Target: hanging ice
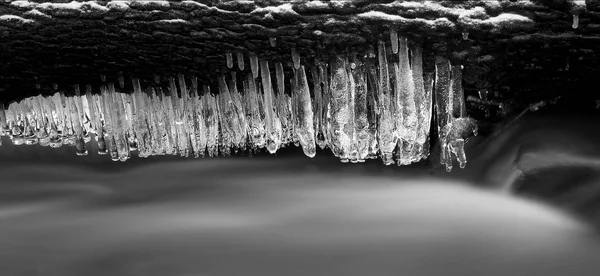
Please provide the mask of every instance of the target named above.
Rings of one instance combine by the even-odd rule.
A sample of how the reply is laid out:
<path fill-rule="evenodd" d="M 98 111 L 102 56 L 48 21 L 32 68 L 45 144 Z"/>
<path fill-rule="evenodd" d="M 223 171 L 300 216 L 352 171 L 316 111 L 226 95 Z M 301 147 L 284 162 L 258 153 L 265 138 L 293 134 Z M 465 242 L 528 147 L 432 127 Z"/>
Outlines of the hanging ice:
<path fill-rule="evenodd" d="M 369 148 L 371 141 L 369 130 L 368 112 L 367 93 L 367 85 L 365 73 L 365 69 L 362 62 L 356 60 L 353 62 L 357 65 L 351 71 L 352 80 L 354 84 L 354 113 L 355 141 L 357 153 L 356 160 L 358 162 L 363 162 L 369 154 Z"/>
<path fill-rule="evenodd" d="M 579 25 L 579 15 L 577 14 L 573 14 L 573 20 L 572 27 L 573 29 L 577 29 Z"/>
<path fill-rule="evenodd" d="M 313 114 L 309 86 L 306 75 L 304 66 L 302 66 L 297 70 L 295 72 L 295 76 L 292 90 L 295 100 L 294 104 L 296 108 L 295 116 L 297 117 L 294 129 L 299 140 L 305 155 L 312 158 L 316 153 L 316 149 L 313 120 Z M 284 96 L 282 93 L 280 96 Z"/>
<path fill-rule="evenodd" d="M 251 69 L 252 74 L 255 79 L 258 77 L 259 71 L 259 67 L 258 60 L 257 56 L 253 53 L 250 53 L 249 57 Z"/>
<path fill-rule="evenodd" d="M 390 32 L 390 37 L 392 48 L 392 52 L 397 55 L 399 47 L 398 44 L 398 35 L 395 29 L 391 29 Z"/>
<path fill-rule="evenodd" d="M 296 47 L 292 47 L 291 51 L 292 59 L 294 67 L 295 70 L 299 69 L 300 65 L 300 56 L 297 52 Z"/>
<path fill-rule="evenodd" d="M 330 107 L 329 111 L 330 123 L 328 132 L 331 139 L 330 144 L 332 152 L 344 162 L 349 162 L 349 152 L 351 144 L 351 137 L 349 134 L 354 130 L 344 127 L 351 119 L 349 107 L 348 93 L 349 91 L 349 82 L 345 59 L 340 56 L 336 56 L 332 64 L 332 73 L 330 85 L 331 92 Z"/>
<path fill-rule="evenodd" d="M 381 158 L 385 165 L 390 165 L 394 163 L 393 154 L 397 141 L 395 130 L 395 124 L 393 118 L 393 113 L 392 104 L 393 104 L 391 96 L 388 65 L 387 61 L 385 44 L 383 41 L 379 41 L 378 46 L 379 72 L 378 83 L 380 111 L 379 128 L 378 130 L 379 134 L 379 146 Z"/>
<path fill-rule="evenodd" d="M 451 72 L 449 60 L 438 56 L 436 58 L 435 101 L 435 107 L 437 120 L 438 138 L 440 142 L 441 152 L 440 163 L 445 166 L 449 172 L 452 168 L 452 163 L 451 156 L 448 156 L 449 153 L 446 149 L 446 140 L 444 134 L 444 128 L 450 123 L 453 109 L 452 108 L 453 103 L 451 83 Z"/>
<path fill-rule="evenodd" d="M 243 54 L 240 52 L 237 53 L 237 58 L 238 68 L 243 71 L 245 69 L 244 58 Z"/>
<path fill-rule="evenodd" d="M 227 66 L 229 69 L 233 68 L 233 59 L 232 54 L 231 52 L 227 52 L 226 55 L 226 60 Z"/>
<path fill-rule="evenodd" d="M 267 149 L 272 155 L 276 152 L 280 145 L 280 139 L 281 127 L 280 123 L 275 115 L 274 109 L 275 105 L 273 99 L 273 93 L 270 72 L 267 60 L 260 60 L 260 65 L 261 77 L 263 88 L 264 97 L 265 117 L 265 122 L 267 137 Z"/>
<path fill-rule="evenodd" d="M 412 72 L 414 87 L 414 93 L 415 105 L 418 118 L 417 121 L 417 134 L 413 154 L 413 158 L 412 162 L 416 162 L 427 157 L 428 153 L 426 151 L 429 147 L 428 139 L 430 132 L 430 127 L 432 112 L 432 93 L 433 79 L 430 74 L 424 79 L 423 73 L 422 54 L 422 49 L 418 46 L 411 48 L 411 58 Z"/>
<path fill-rule="evenodd" d="M 407 40 L 404 36 L 399 39 L 399 64 L 396 73 L 396 86 L 397 90 L 396 99 L 397 117 L 399 121 L 396 126 L 398 136 L 397 161 L 399 165 L 408 165 L 416 158 L 413 154 L 412 150 L 417 136 L 417 113 L 415 101 L 415 85 L 409 62 L 409 57 Z"/>

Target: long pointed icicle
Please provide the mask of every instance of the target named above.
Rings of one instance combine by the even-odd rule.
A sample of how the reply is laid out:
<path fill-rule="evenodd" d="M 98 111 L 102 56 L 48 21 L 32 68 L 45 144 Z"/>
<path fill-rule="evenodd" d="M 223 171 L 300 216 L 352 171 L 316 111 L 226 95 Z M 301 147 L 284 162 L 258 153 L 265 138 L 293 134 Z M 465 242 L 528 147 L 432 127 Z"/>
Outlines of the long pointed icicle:
<path fill-rule="evenodd" d="M 242 70 L 242 72 L 245 68 L 244 57 L 243 53 L 239 52 L 237 54 L 237 61 L 239 70 Z"/>
<path fill-rule="evenodd" d="M 447 130 L 446 126 L 450 123 L 452 115 L 452 105 L 453 103 L 451 87 L 451 77 L 450 62 L 446 59 L 442 57 L 436 57 L 436 73 L 435 100 L 438 133 L 441 149 L 441 156 L 440 163 L 446 166 L 446 170 L 449 171 L 452 169 L 452 161 L 447 150 L 446 139 L 446 134 Z"/>
<path fill-rule="evenodd" d="M 399 40 L 398 39 L 398 35 L 395 29 L 391 29 L 390 32 L 390 37 L 392 48 L 392 50 L 393 54 L 397 54 L 399 49 L 399 45 L 398 44 Z"/>
<path fill-rule="evenodd" d="M 399 39 L 399 71 L 397 76 L 399 80 L 399 85 L 398 106 L 401 107 L 402 117 L 402 125 L 396 127 L 401 130 L 400 132 L 399 149 L 400 155 L 398 161 L 400 165 L 408 165 L 416 158 L 412 155 L 412 151 L 417 135 L 417 129 L 418 121 L 415 100 L 415 92 L 413 76 L 409 63 L 409 57 L 407 40 L 404 36 Z"/>
<path fill-rule="evenodd" d="M 350 147 L 351 140 L 344 128 L 350 118 L 350 113 L 348 105 L 348 93 L 349 85 L 348 74 L 346 70 L 346 64 L 344 58 L 337 56 L 332 63 L 332 73 L 330 85 L 331 89 L 330 113 L 330 122 L 329 133 L 331 140 L 331 146 L 332 152 L 344 162 L 349 162 L 348 151 Z"/>
<path fill-rule="evenodd" d="M 297 126 L 294 128 L 303 150 L 306 156 L 313 158 L 316 153 L 316 147 L 314 131 L 312 106 L 308 83 L 304 66 L 302 66 L 297 70 L 295 71 L 294 88 L 293 92 L 295 97 L 297 108 Z"/>
<path fill-rule="evenodd" d="M 248 74 L 247 81 L 248 87 L 245 93 L 247 96 L 249 108 L 247 111 L 249 113 L 250 121 L 250 127 L 249 136 L 250 134 L 255 148 L 261 148 L 265 147 L 265 130 L 264 119 L 260 112 L 259 103 L 259 97 L 255 81 L 251 74 Z"/>
<path fill-rule="evenodd" d="M 300 56 L 296 49 L 296 47 L 292 47 L 291 52 L 294 69 L 298 70 L 300 66 Z"/>
<path fill-rule="evenodd" d="M 250 53 L 249 57 L 251 69 L 252 74 L 255 79 L 258 77 L 259 73 L 259 63 L 258 58 L 255 53 Z"/>
<path fill-rule="evenodd" d="M 273 109 L 275 106 L 273 94 L 271 78 L 268 63 L 266 60 L 260 60 L 260 64 L 261 78 L 263 86 L 264 97 L 265 117 L 265 121 L 267 136 L 267 149 L 272 155 L 276 152 L 280 146 L 280 142 L 279 137 L 280 137 L 281 127 L 278 123 L 278 121 L 275 116 L 275 113 Z"/>
<path fill-rule="evenodd" d="M 233 59 L 232 54 L 231 52 L 227 52 L 226 55 L 226 59 L 227 67 L 230 69 L 234 68 L 233 67 Z"/>
<path fill-rule="evenodd" d="M 414 85 L 415 105 L 418 117 L 417 124 L 417 134 L 413 156 L 415 158 L 411 161 L 416 162 L 424 158 L 426 154 L 424 155 L 426 149 L 428 149 L 429 145 L 427 140 L 429 136 L 432 111 L 432 90 L 431 92 L 432 84 L 432 79 L 428 79 L 427 84 L 424 79 L 423 74 L 422 51 L 420 47 L 416 46 L 411 49 L 411 60 L 413 81 Z"/>
<path fill-rule="evenodd" d="M 357 161 L 362 162 L 366 159 L 369 153 L 369 146 L 370 140 L 368 114 L 367 85 L 365 73 L 365 69 L 362 63 L 363 62 L 355 61 L 356 65 L 355 69 L 351 70 L 352 77 L 355 84 L 354 103 L 354 118 L 357 143 Z"/>
<path fill-rule="evenodd" d="M 380 110 L 379 130 L 378 128 L 379 136 L 379 147 L 382 160 L 384 164 L 389 165 L 394 164 L 393 156 L 393 152 L 397 142 L 393 118 L 392 101 L 390 90 L 390 86 L 388 66 L 385 44 L 383 41 L 379 41 L 378 46 L 379 72 L 379 79 L 378 83 L 379 87 L 379 97 L 378 95 L 381 111 Z"/>
<path fill-rule="evenodd" d="M 285 81 L 283 65 L 279 62 L 275 64 L 276 73 L 276 77 L 278 90 L 279 95 L 284 93 L 284 87 Z"/>

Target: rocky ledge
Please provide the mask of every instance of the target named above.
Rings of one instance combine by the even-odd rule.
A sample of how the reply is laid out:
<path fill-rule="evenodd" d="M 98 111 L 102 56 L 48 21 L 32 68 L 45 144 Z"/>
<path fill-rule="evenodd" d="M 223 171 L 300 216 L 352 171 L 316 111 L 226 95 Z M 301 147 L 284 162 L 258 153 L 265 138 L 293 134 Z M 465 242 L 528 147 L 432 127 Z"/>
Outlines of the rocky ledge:
<path fill-rule="evenodd" d="M 222 0 L 176 1 L 5 1 L 0 6 L 0 100 L 7 102 L 37 94 L 52 92 L 56 87 L 100 83 L 100 75 L 115 79 L 122 75 L 153 81 L 157 75 L 167 77 L 182 73 L 196 76 L 200 82 L 214 84 L 220 75 L 228 71 L 226 55 L 231 53 L 244 55 L 255 54 L 261 58 L 286 64 L 286 74 L 291 74 L 292 50 L 300 55 L 306 64 L 329 58 L 332 53 L 368 53 L 381 39 L 389 45 L 390 34 L 394 32 L 423 47 L 424 72 L 433 72 L 434 56 L 442 56 L 464 66 L 464 87 L 466 96 L 472 96 L 469 114 L 479 114 L 475 106 L 498 105 L 502 108 L 523 106 L 542 100 L 571 95 L 576 91 L 584 91 L 591 100 L 593 91 L 583 89 L 595 83 L 600 66 L 596 52 L 600 52 L 600 1 L 549 0 L 489 1 L 391 1 L 387 0 L 323 1 L 226 1 Z"/>

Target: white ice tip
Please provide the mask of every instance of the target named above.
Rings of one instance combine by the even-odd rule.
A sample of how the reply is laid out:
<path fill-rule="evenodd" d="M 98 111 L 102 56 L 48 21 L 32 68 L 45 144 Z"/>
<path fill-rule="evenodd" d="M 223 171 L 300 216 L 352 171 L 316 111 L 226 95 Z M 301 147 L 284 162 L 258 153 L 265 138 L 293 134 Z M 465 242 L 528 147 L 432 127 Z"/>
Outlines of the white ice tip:
<path fill-rule="evenodd" d="M 252 74 L 255 79 L 258 78 L 259 69 L 258 68 L 258 59 L 256 55 L 252 53 L 251 53 L 249 57 Z"/>
<path fill-rule="evenodd" d="M 300 67 L 300 57 L 298 53 L 297 52 L 295 47 L 293 47 L 291 51 L 292 53 L 292 59 L 294 66 L 295 69 L 299 69 Z"/>
<path fill-rule="evenodd" d="M 271 47 L 276 47 L 276 38 L 274 37 L 269 37 L 269 42 Z"/>
<path fill-rule="evenodd" d="M 57 90 L 58 88 L 58 84 L 54 83 L 53 86 L 54 90 Z"/>
<path fill-rule="evenodd" d="M 398 36 L 396 30 L 392 30 L 394 29 L 390 30 L 390 37 L 392 48 L 393 53 L 396 54 L 398 53 Z"/>
<path fill-rule="evenodd" d="M 160 76 L 156 74 L 154 74 L 154 80 L 155 84 L 160 84 Z"/>
<path fill-rule="evenodd" d="M 103 75 L 100 75 L 101 80 L 102 82 L 106 82 L 106 76 L 102 74 Z"/>
<path fill-rule="evenodd" d="M 227 66 L 229 69 L 233 68 L 233 60 L 231 52 L 227 52 L 226 54 Z"/>
<path fill-rule="evenodd" d="M 245 67 L 244 61 L 244 57 L 242 53 L 238 52 L 237 55 L 238 68 L 243 71 Z"/>
<path fill-rule="evenodd" d="M 468 40 L 469 34 L 468 32 L 463 32 L 462 35 L 463 40 Z"/>
<path fill-rule="evenodd" d="M 573 29 L 577 29 L 579 24 L 579 15 L 575 14 L 573 16 L 573 22 L 572 27 Z"/>
<path fill-rule="evenodd" d="M 118 77 L 119 86 L 122 90 L 124 88 L 125 84 L 124 78 L 122 74 L 121 73 Z"/>

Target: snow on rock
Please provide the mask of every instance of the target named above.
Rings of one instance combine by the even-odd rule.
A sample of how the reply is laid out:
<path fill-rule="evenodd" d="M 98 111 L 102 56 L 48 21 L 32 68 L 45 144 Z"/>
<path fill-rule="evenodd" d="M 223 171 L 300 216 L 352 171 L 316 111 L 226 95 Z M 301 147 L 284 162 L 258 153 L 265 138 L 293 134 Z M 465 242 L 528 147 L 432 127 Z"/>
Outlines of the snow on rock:
<path fill-rule="evenodd" d="M 469 29 L 472 28 L 476 28 L 489 27 L 495 30 L 499 30 L 505 28 L 518 27 L 531 24 L 535 22 L 527 17 L 521 15 L 508 13 L 504 13 L 497 16 L 483 19 L 473 18 L 465 16 L 461 16 L 458 20 L 458 24 Z"/>
<path fill-rule="evenodd" d="M 44 13 L 36 9 L 35 9 L 28 11 L 24 13 L 24 15 L 33 16 L 42 17 L 51 18 L 51 16 Z"/>
<path fill-rule="evenodd" d="M 112 1 L 108 3 L 107 3 L 106 7 L 111 10 L 125 11 L 129 9 L 129 3 L 125 1 Z"/>
<path fill-rule="evenodd" d="M 273 14 L 292 15 L 299 15 L 293 9 L 293 7 L 291 3 L 288 3 L 277 6 L 272 6 L 261 8 L 257 8 L 253 11 L 250 13 L 266 13 L 265 17 L 266 16 L 272 16 Z"/>
<path fill-rule="evenodd" d="M 438 27 L 452 28 L 456 25 L 446 18 L 438 18 L 434 20 L 429 20 L 420 18 L 410 19 L 397 15 L 388 14 L 383 12 L 375 11 L 368 11 L 370 12 L 365 12 L 357 15 L 359 18 L 368 19 L 380 20 L 394 22 L 392 23 L 408 24 L 412 23 L 423 24 L 428 25 L 432 27 Z"/>
<path fill-rule="evenodd" d="M 28 1 L 15 1 L 11 2 L 11 5 L 22 8 L 27 8 L 34 7 L 38 4 L 37 3 L 33 3 Z"/>
<path fill-rule="evenodd" d="M 22 18 L 22 17 L 14 15 L 1 15 L 0 17 L 0 21 L 16 22 L 24 24 L 25 23 L 33 23 L 34 21 L 34 20 Z"/>
<path fill-rule="evenodd" d="M 186 20 L 182 19 L 164 19 L 162 20 L 158 20 L 159 22 L 168 23 L 176 23 L 186 24 L 190 23 Z"/>
<path fill-rule="evenodd" d="M 149 6 L 153 7 L 158 6 L 165 8 L 169 8 L 170 6 L 170 5 L 169 1 L 159 0 L 138 0 L 134 1 L 127 1 L 133 4 L 144 6 Z"/>
<path fill-rule="evenodd" d="M 78 10 L 82 11 L 87 10 L 93 10 L 97 11 L 106 12 L 110 9 L 97 3 L 93 1 L 79 2 L 73 1 L 68 3 L 42 3 L 37 5 L 37 8 L 49 10 L 56 10 L 60 9 L 71 10 Z"/>

